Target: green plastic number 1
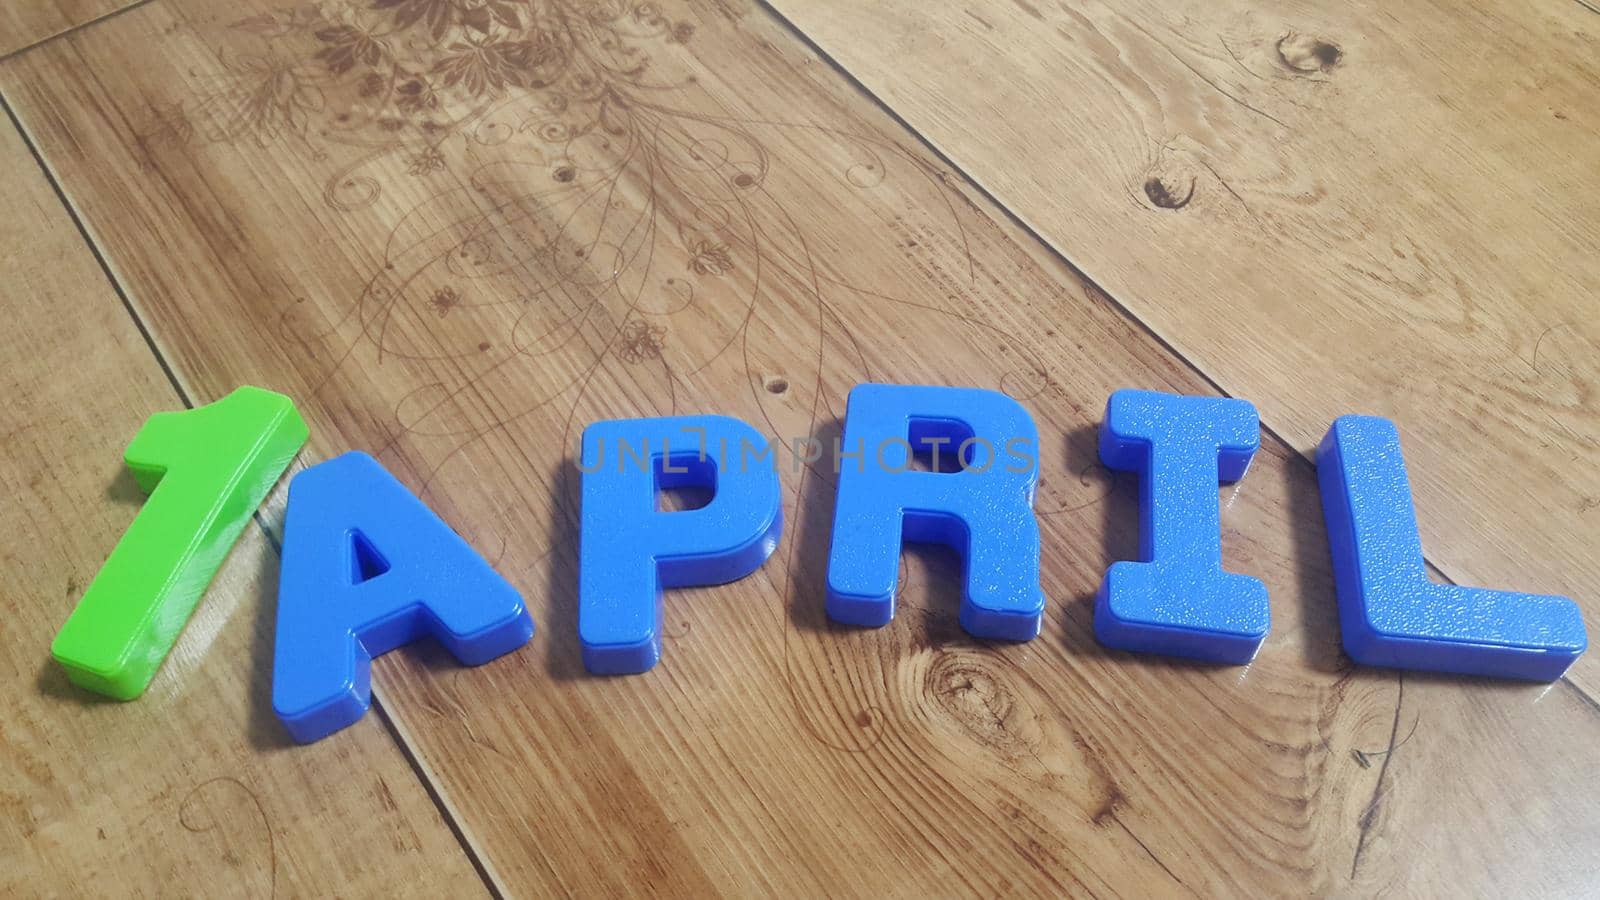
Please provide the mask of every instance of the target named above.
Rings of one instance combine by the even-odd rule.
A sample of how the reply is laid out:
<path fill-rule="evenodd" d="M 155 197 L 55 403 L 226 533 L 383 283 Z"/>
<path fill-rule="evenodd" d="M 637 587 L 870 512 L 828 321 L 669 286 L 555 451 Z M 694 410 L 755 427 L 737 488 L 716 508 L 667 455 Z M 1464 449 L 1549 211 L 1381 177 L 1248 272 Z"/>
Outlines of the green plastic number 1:
<path fill-rule="evenodd" d="M 56 637 L 51 652 L 75 684 L 124 701 L 139 696 L 149 684 L 238 535 L 308 437 L 308 430 L 288 396 L 244 385 L 215 403 L 189 410 L 151 415 L 127 448 L 125 462 L 148 499 Z"/>

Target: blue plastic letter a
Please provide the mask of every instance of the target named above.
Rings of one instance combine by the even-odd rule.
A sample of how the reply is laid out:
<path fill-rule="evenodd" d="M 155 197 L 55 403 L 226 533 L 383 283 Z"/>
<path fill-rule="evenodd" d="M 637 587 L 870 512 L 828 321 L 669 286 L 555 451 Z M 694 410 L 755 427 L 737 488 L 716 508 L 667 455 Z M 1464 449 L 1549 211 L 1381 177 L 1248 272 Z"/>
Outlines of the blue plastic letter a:
<path fill-rule="evenodd" d="M 311 742 L 356 722 L 370 705 L 370 659 L 430 633 L 464 664 L 479 665 L 527 643 L 534 628 L 519 593 L 435 514 L 366 453 L 350 452 L 302 471 L 291 481 L 283 544 L 273 685 L 273 708 L 296 741 Z"/>

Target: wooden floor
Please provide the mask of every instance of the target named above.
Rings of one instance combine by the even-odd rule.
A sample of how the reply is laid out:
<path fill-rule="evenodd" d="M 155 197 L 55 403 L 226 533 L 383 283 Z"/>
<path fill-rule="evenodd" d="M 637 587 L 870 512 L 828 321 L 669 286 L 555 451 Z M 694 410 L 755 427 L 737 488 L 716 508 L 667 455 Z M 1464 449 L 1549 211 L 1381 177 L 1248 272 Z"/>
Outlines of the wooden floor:
<path fill-rule="evenodd" d="M 1591 895 L 1600 889 L 1600 662 L 1590 653 L 1554 686 L 1356 669 L 1340 651 L 1330 561 L 1310 453 L 1335 415 L 1372 411 L 1399 423 L 1435 578 L 1573 596 L 1600 628 L 1600 13 L 1582 0 L 1322 4 L 859 0 L 284 0 L 11 1 L 0 12 L 0 288 L 5 303 L 0 646 L 0 894 L 986 895 Z M 958 564 L 945 552 L 907 552 L 900 616 L 875 632 L 831 626 L 821 609 L 833 486 L 829 468 L 784 465 L 786 536 L 767 566 L 736 585 L 670 592 L 663 663 L 642 677 L 586 677 L 575 640 L 576 434 L 595 418 L 694 412 L 736 414 L 779 438 L 837 436 L 846 391 L 865 379 L 999 388 L 1026 403 L 1041 428 L 1044 634 L 1011 647 L 971 641 L 956 622 Z M 214 400 L 243 382 L 290 393 L 313 430 L 296 469 L 355 447 L 377 455 L 522 589 L 539 628 L 527 649 L 472 670 L 425 642 L 374 664 L 375 710 L 354 727 L 310 747 L 292 747 L 271 712 L 269 680 L 282 484 L 236 548 L 145 698 L 118 705 L 77 692 L 48 658 L 48 643 L 140 504 L 120 450 L 149 413 Z M 1126 386 L 1247 397 L 1262 410 L 1263 448 L 1248 478 L 1221 492 L 1225 564 L 1268 583 L 1274 630 L 1250 667 L 1213 667 L 1105 651 L 1092 638 L 1092 597 L 1108 564 L 1137 554 L 1137 483 L 1098 466 L 1094 438 L 1107 394 Z"/>

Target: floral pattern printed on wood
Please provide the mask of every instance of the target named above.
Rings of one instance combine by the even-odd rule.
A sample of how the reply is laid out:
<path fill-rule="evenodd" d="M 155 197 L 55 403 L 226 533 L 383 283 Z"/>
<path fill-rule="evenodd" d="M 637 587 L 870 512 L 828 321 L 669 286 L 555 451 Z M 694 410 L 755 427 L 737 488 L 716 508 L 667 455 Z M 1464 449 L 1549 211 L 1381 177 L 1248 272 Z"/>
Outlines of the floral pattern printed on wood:
<path fill-rule="evenodd" d="M 1026 401 L 1057 390 L 1034 344 L 973 304 L 979 292 L 1023 310 L 1022 291 L 975 261 L 964 221 L 981 221 L 929 160 L 876 130 L 774 115 L 782 105 L 704 65 L 694 54 L 695 33 L 728 26 L 644 4 L 534 0 L 488 4 L 466 0 L 332 1 L 217 24 L 187 23 L 215 54 L 219 76 L 147 118 L 140 137 L 151 153 L 218 155 L 212 166 L 265 155 L 264 167 L 320 173 L 320 183 L 283 184 L 324 208 L 319 219 L 358 237 L 346 255 L 377 254 L 377 262 L 350 275 L 348 293 L 308 289 L 274 266 L 264 276 L 285 280 L 276 331 L 314 431 L 372 451 L 513 579 L 557 585 L 550 609 L 571 609 L 579 499 L 570 456 L 583 425 L 602 418 L 714 411 L 745 417 L 777 441 L 792 526 L 763 574 L 787 608 L 821 595 L 820 568 L 806 562 L 826 528 L 834 484 L 832 457 L 797 445 L 832 446 L 850 386 L 869 379 L 956 383 L 999 389 Z M 818 704 L 809 655 L 855 652 L 783 624 L 780 637 L 783 678 L 803 733 L 827 749 L 858 753 L 884 739 L 886 715 L 876 703 L 839 711 Z M 1042 516 L 1070 516 L 1106 500 L 1110 477 L 1096 466 L 1082 422 L 1051 424 L 1040 410 L 1046 473 L 1035 508 Z M 896 639 L 881 636 L 884 660 L 898 658 Z M 954 604 L 930 617 L 934 629 L 954 617 Z M 929 359 L 905 347 L 940 347 Z"/>
<path fill-rule="evenodd" d="M 496 434 L 559 431 L 536 469 L 561 466 L 583 423 L 602 415 L 668 414 L 719 366 L 737 368 L 770 435 L 788 447 L 796 436 L 815 435 L 841 413 L 848 386 L 874 376 L 874 355 L 852 328 L 862 309 L 890 309 L 912 329 L 966 332 L 972 353 L 959 381 L 979 372 L 995 387 L 1026 399 L 1049 385 L 1042 360 L 1027 346 L 968 309 L 963 299 L 977 275 L 952 195 L 931 163 L 882 137 L 751 112 L 727 85 L 709 85 L 693 53 L 695 15 L 615 0 L 325 0 L 218 23 L 188 23 L 215 52 L 218 76 L 198 79 L 191 95 L 150 111 L 140 139 L 161 152 L 203 153 L 207 144 L 291 155 L 322 176 L 321 201 L 333 214 L 387 232 L 381 258 L 352 297 L 312 297 L 292 286 L 279 328 L 321 398 L 360 403 L 335 384 L 376 366 L 410 386 L 403 400 L 372 415 L 386 421 L 380 456 L 447 509 L 463 486 L 437 487 Z M 829 216 L 884 221 L 883 240 L 907 261 L 893 283 L 810 217 L 792 214 L 796 197 L 825 209 Z M 1040 501 L 1045 512 L 1093 501 L 1104 489 L 1073 472 Z M 569 529 L 554 526 L 514 552 L 540 559 L 565 540 Z M 596 413 L 585 395 L 621 393 L 629 407 Z M 575 522 L 572 498 L 558 492 L 556 521 Z M 813 462 L 805 470 L 831 484 L 831 467 Z M 889 178 L 897 190 L 876 196 Z"/>

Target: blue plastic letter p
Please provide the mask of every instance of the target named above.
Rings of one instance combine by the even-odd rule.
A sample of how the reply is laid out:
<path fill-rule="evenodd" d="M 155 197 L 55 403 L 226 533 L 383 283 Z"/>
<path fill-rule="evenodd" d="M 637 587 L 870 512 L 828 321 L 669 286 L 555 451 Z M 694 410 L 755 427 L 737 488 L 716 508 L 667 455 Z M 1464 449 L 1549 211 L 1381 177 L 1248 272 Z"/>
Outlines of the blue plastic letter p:
<path fill-rule="evenodd" d="M 740 420 L 726 416 L 704 415 L 596 422 L 585 429 L 582 439 L 582 494 L 579 593 L 579 631 L 585 668 L 595 674 L 628 674 L 650 670 L 660 656 L 660 588 L 727 583 L 755 571 L 775 550 L 783 526 L 775 452 L 758 431 Z M 704 507 L 674 511 L 657 510 L 658 489 L 689 487 L 711 488 L 715 493 Z"/>

